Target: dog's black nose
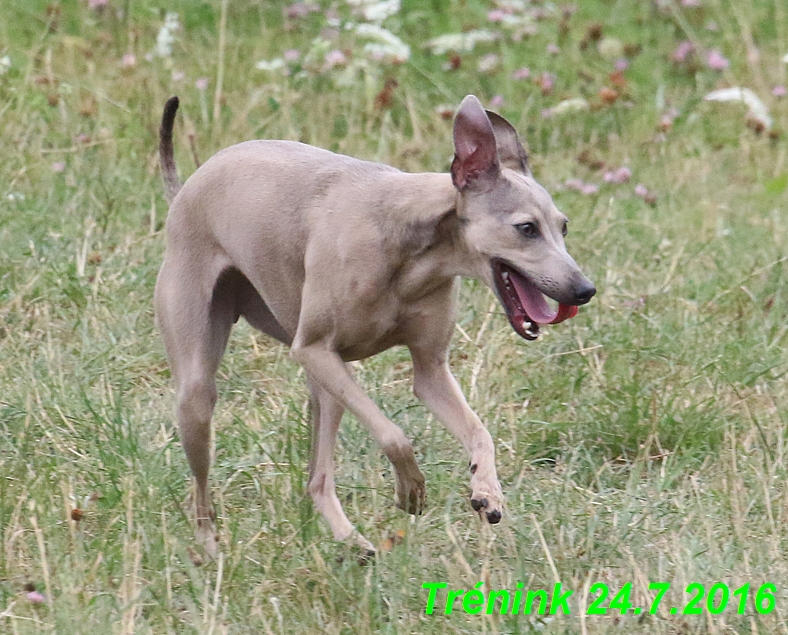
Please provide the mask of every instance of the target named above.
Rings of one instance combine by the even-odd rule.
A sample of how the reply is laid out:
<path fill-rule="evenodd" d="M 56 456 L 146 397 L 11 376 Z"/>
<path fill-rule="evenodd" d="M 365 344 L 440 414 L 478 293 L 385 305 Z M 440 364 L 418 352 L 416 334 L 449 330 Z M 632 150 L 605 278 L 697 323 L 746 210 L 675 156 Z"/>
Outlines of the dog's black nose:
<path fill-rule="evenodd" d="M 578 304 L 584 304 L 590 301 L 596 293 L 596 289 L 594 285 L 589 281 L 585 281 L 575 292 L 575 298 Z"/>

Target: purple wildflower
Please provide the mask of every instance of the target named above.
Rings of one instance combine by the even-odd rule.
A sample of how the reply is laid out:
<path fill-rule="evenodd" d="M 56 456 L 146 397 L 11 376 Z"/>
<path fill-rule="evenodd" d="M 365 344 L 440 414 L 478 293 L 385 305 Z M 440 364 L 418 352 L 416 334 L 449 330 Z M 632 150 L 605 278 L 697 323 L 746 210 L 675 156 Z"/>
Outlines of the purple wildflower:
<path fill-rule="evenodd" d="M 617 184 L 621 184 L 625 183 L 630 180 L 632 173 L 627 167 L 621 167 L 614 171 L 610 172 L 606 172 L 603 177 L 605 182 L 610 183 Z"/>
<path fill-rule="evenodd" d="M 729 60 L 722 55 L 720 51 L 713 49 L 708 52 L 707 63 L 708 67 L 714 70 L 722 71 L 728 68 L 730 64 Z"/>
<path fill-rule="evenodd" d="M 325 54 L 325 59 L 326 65 L 328 68 L 332 68 L 336 66 L 343 65 L 347 63 L 347 59 L 345 55 L 342 51 L 338 49 L 334 49 Z"/>
<path fill-rule="evenodd" d="M 689 41 L 686 40 L 681 42 L 674 51 L 671 56 L 671 61 L 676 62 L 684 62 L 691 52 L 692 53 L 694 50 L 694 45 Z"/>
<path fill-rule="evenodd" d="M 598 193 L 599 189 L 597 185 L 589 183 L 586 183 L 580 179 L 574 178 L 565 181 L 566 187 L 577 191 L 585 195 L 592 195 Z"/>
<path fill-rule="evenodd" d="M 32 603 L 40 604 L 45 602 L 46 600 L 43 594 L 35 590 L 26 593 L 27 599 Z"/>
<path fill-rule="evenodd" d="M 297 2 L 282 9 L 285 17 L 292 19 L 303 18 L 315 11 L 319 11 L 320 8 L 317 4 L 309 2 Z"/>

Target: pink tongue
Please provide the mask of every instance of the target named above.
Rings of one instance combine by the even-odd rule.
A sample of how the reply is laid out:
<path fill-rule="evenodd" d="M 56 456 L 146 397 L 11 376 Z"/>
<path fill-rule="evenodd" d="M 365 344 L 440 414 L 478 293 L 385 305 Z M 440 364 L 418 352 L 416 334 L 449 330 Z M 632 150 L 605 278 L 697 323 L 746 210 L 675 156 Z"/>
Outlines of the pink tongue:
<path fill-rule="evenodd" d="M 558 310 L 554 311 L 550 308 L 542 294 L 533 283 L 521 276 L 510 272 L 510 277 L 522 305 L 530 320 L 540 324 L 555 324 L 575 316 L 578 311 L 576 306 L 559 304 Z"/>

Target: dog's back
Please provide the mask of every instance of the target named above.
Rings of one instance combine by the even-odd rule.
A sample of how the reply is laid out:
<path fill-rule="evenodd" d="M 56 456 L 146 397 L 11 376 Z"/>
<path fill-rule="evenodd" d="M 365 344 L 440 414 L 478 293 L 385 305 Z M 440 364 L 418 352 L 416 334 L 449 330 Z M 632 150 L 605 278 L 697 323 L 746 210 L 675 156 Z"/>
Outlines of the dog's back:
<path fill-rule="evenodd" d="M 183 258 L 189 258 L 196 267 L 209 260 L 224 260 L 244 273 L 284 325 L 294 332 L 299 308 L 310 236 L 317 237 L 319 243 L 334 241 L 342 244 L 348 254 L 360 254 L 358 240 L 368 242 L 380 234 L 374 212 L 378 206 L 369 198 L 379 196 L 384 200 L 388 177 L 403 174 L 392 167 L 351 158 L 297 142 L 258 140 L 245 142 L 220 151 L 199 168 L 184 184 L 173 201 L 168 215 L 167 230 L 168 244 Z M 262 257 L 265 261 L 264 268 L 259 265 Z"/>

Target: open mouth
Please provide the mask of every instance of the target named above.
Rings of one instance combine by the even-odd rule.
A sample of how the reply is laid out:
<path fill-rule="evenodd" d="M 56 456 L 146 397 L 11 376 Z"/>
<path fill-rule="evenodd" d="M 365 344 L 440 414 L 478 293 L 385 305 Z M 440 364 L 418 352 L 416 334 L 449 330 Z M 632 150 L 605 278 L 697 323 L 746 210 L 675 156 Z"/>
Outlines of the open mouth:
<path fill-rule="evenodd" d="M 551 309 L 541 291 L 525 276 L 506 264 L 498 260 L 494 260 L 492 264 L 493 268 L 493 276 L 498 293 L 503 304 L 510 323 L 517 334 L 530 341 L 538 338 L 540 325 L 547 324 L 555 324 L 576 316 L 578 311 L 578 306 L 559 304 L 557 311 Z"/>

